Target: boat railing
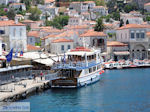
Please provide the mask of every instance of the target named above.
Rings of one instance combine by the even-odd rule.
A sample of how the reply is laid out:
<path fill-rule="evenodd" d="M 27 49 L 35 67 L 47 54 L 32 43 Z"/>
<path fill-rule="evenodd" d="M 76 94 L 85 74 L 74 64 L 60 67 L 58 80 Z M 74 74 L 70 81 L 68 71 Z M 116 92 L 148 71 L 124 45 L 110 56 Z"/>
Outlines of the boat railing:
<path fill-rule="evenodd" d="M 53 68 L 57 68 L 55 69 L 60 68 L 73 68 L 82 67 L 86 67 L 87 66 L 86 62 L 71 62 L 67 63 L 58 63 L 53 65 Z M 88 61 L 88 66 L 93 66 L 93 65 L 97 63 L 95 62 L 97 61 L 93 60 L 89 62 Z"/>

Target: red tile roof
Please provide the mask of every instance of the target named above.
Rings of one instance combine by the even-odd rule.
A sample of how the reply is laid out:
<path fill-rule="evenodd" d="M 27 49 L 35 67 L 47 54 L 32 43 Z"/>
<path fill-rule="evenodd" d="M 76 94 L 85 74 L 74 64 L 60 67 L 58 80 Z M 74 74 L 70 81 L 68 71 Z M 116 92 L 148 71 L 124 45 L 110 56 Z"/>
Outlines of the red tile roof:
<path fill-rule="evenodd" d="M 29 37 L 33 37 L 40 38 L 40 32 L 38 31 L 32 31 L 28 32 L 27 36 Z"/>
<path fill-rule="evenodd" d="M 144 6 L 149 6 L 150 5 L 150 1 L 149 3 L 144 4 Z"/>
<path fill-rule="evenodd" d="M 150 37 L 150 32 L 147 32 L 146 35 Z"/>
<path fill-rule="evenodd" d="M 133 24 L 128 24 L 124 26 L 123 26 L 117 29 L 120 30 L 124 29 L 137 28 L 146 28 L 146 26 L 145 25 Z"/>
<path fill-rule="evenodd" d="M 117 47 L 128 46 L 128 44 L 126 44 L 116 41 L 107 41 L 107 46 L 110 47 Z"/>
<path fill-rule="evenodd" d="M 48 3 L 55 2 L 55 0 L 45 0 L 45 3 Z"/>
<path fill-rule="evenodd" d="M 11 20 L 7 20 L 9 21 L 0 21 L 0 26 L 24 26 L 26 25 L 18 22 L 16 25 L 15 21 Z"/>
<path fill-rule="evenodd" d="M 84 1 L 84 3 L 96 3 L 93 1 Z"/>
<path fill-rule="evenodd" d="M 106 37 L 107 35 L 103 32 L 99 32 L 92 30 L 88 30 L 87 32 L 80 35 L 80 37 L 100 37 L 98 36 Z"/>
<path fill-rule="evenodd" d="M 50 38 L 55 38 L 57 36 L 55 35 L 49 34 L 51 35 L 48 35 L 41 39 L 44 40 Z"/>
<path fill-rule="evenodd" d="M 61 39 L 56 39 L 52 41 L 52 43 L 56 43 L 69 42 L 73 42 L 73 40 L 66 39 L 64 38 L 59 38 Z"/>
<path fill-rule="evenodd" d="M 27 45 L 27 50 L 30 51 L 36 51 L 41 50 L 41 48 L 31 45 Z"/>

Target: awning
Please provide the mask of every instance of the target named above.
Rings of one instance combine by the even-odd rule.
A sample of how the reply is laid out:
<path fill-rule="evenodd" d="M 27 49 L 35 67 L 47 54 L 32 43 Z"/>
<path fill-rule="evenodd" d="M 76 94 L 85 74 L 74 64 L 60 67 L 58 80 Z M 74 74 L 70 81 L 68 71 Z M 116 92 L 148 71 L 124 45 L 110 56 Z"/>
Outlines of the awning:
<path fill-rule="evenodd" d="M 131 53 L 127 51 L 121 51 L 119 52 L 114 52 L 114 54 L 119 56 L 124 55 L 129 55 Z"/>

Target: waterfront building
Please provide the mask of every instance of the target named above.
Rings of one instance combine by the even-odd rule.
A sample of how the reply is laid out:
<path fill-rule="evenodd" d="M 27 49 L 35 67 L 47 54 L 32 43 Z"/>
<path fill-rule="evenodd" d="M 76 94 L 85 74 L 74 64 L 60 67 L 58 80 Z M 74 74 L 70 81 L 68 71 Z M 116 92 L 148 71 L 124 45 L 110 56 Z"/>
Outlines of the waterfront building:
<path fill-rule="evenodd" d="M 3 38 L 3 42 L 2 47 L 3 45 L 3 50 L 8 50 L 8 51 L 12 48 L 14 48 L 14 53 L 17 49 L 19 51 L 23 50 L 21 51 L 27 51 L 27 40 L 26 29 L 26 25 L 18 22 L 18 20 L 12 21 L 14 20 L 11 20 L 7 21 L 0 21 L 0 23 L 1 37 Z"/>
<path fill-rule="evenodd" d="M 52 41 L 51 45 L 50 49 L 51 47 L 51 53 L 58 54 L 64 53 L 70 49 L 73 49 L 74 47 L 74 45 L 73 40 L 62 38 L 58 38 L 60 39 L 56 39 Z"/>
<path fill-rule="evenodd" d="M 148 58 L 148 44 L 149 46 L 148 42 L 148 38 L 146 36 L 147 28 L 148 27 L 144 25 L 132 24 L 128 24 L 125 26 L 123 26 L 117 29 L 116 34 L 117 37 L 117 41 L 122 42 L 128 44 L 130 53 L 130 58 L 131 60 L 136 59 L 144 59 Z"/>
<path fill-rule="evenodd" d="M 107 41 L 107 58 L 106 56 L 107 60 L 113 59 L 112 60 L 116 61 L 124 59 L 127 60 L 129 59 L 130 51 L 129 53 L 128 49 L 129 51 L 128 44 L 125 44 L 117 41 Z"/>
<path fill-rule="evenodd" d="M 107 39 L 107 35 L 103 32 L 99 32 L 92 30 L 88 30 L 88 31 L 80 35 L 78 41 L 80 46 L 84 46 L 93 47 L 101 49 L 101 52 L 105 52 L 106 50 L 107 41 L 106 43 Z"/>

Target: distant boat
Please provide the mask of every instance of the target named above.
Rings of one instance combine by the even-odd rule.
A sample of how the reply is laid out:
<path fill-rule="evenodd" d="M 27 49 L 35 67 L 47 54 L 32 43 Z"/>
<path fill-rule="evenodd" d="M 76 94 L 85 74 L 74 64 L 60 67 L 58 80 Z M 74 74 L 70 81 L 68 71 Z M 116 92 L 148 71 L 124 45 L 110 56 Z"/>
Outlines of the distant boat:
<path fill-rule="evenodd" d="M 78 47 L 78 48 L 71 50 L 64 54 L 64 58 L 62 58 L 62 60 L 54 65 L 53 68 L 54 69 L 59 71 L 58 73 L 59 79 L 52 80 L 52 84 L 51 87 L 54 88 L 75 88 L 83 86 L 88 86 L 86 85 L 91 84 L 99 80 L 100 80 L 100 74 L 104 73 L 104 71 L 102 69 L 102 59 L 101 55 L 100 50 L 90 49 L 82 47 Z"/>

